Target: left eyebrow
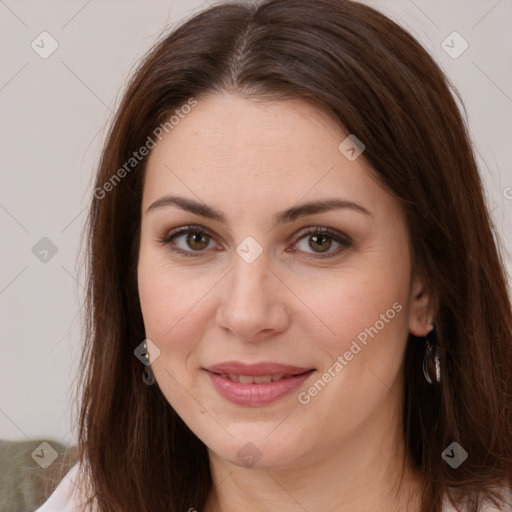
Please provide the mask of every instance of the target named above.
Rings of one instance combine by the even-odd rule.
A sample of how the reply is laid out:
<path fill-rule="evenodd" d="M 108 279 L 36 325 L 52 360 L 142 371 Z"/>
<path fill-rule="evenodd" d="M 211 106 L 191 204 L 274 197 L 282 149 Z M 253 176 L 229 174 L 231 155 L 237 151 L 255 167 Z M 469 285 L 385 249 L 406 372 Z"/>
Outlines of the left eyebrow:
<path fill-rule="evenodd" d="M 372 217 L 371 212 L 363 206 L 350 200 L 332 198 L 323 200 L 310 202 L 295 206 L 279 212 L 273 216 L 273 223 L 275 224 L 292 222 L 301 217 L 309 215 L 321 213 L 336 209 L 349 209 Z M 215 220 L 225 224 L 226 222 L 226 216 L 219 210 L 200 202 L 184 197 L 171 195 L 167 195 L 160 198 L 154 202 L 148 207 L 147 212 L 160 207 L 169 206 L 176 206 L 182 209 L 201 216 Z"/>
<path fill-rule="evenodd" d="M 301 217 L 309 215 L 321 213 L 335 209 L 348 209 L 370 216 L 372 216 L 371 212 L 363 206 L 359 204 L 349 200 L 333 198 L 305 203 L 279 212 L 273 217 L 274 223 L 281 223 L 292 222 Z"/>

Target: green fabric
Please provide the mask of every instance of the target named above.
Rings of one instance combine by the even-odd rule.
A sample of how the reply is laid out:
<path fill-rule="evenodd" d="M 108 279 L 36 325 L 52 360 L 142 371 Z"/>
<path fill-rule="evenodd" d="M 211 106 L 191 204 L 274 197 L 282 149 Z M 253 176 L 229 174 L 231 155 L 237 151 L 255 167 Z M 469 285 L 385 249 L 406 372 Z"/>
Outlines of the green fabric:
<path fill-rule="evenodd" d="M 0 512 L 34 512 L 39 506 L 45 502 L 69 470 L 78 461 L 78 451 L 76 446 L 67 447 L 53 440 L 34 439 L 23 441 L 8 441 L 0 440 Z M 48 464 L 55 455 L 54 449 L 58 457 L 49 465 Z M 49 443 L 42 446 L 41 443 Z"/>

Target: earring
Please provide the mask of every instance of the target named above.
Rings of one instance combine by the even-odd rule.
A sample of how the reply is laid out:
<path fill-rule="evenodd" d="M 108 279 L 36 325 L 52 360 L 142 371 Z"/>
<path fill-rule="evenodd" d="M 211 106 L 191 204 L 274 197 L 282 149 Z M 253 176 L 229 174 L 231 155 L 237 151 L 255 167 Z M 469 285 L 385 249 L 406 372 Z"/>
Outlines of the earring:
<path fill-rule="evenodd" d="M 147 349 L 147 344 L 148 343 L 144 342 L 144 346 L 143 344 L 145 350 L 144 357 L 145 358 L 144 365 L 149 365 L 150 363 L 150 358 L 149 353 Z"/>
<path fill-rule="evenodd" d="M 143 345 L 145 351 L 143 354 L 144 358 L 143 365 L 144 363 L 144 368 L 142 377 L 145 384 L 149 386 L 155 383 L 155 377 L 152 369 L 150 365 L 150 358 L 149 353 L 147 349 L 147 344 L 145 341 Z"/>
<path fill-rule="evenodd" d="M 146 385 L 151 386 L 155 381 L 155 377 L 153 372 L 150 366 L 146 366 L 143 371 L 142 377 L 143 381 Z"/>
<path fill-rule="evenodd" d="M 426 380 L 429 384 L 433 384 L 433 381 L 430 375 L 429 369 L 432 365 L 432 358 L 435 368 L 435 380 L 438 384 L 441 379 L 441 370 L 440 359 L 437 347 L 434 350 L 433 343 L 429 339 L 434 331 L 435 326 L 426 337 L 426 346 L 425 355 L 423 361 L 423 370 L 424 376 Z"/>

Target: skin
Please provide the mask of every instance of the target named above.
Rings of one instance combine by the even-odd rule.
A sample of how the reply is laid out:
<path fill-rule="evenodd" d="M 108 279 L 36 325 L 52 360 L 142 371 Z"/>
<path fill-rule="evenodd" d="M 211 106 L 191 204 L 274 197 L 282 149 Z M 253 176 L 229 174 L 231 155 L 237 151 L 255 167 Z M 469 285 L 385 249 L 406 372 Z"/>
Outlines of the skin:
<path fill-rule="evenodd" d="M 402 433 L 403 361 L 408 332 L 424 337 L 432 328 L 433 302 L 420 278 L 412 272 L 410 241 L 403 213 L 395 199 L 377 182 L 363 155 L 351 162 L 337 148 L 347 135 L 333 119 L 302 100 L 259 102 L 230 94 L 201 96 L 196 107 L 155 146 L 148 158 L 143 196 L 138 282 L 146 335 L 161 351 L 151 364 L 158 384 L 168 401 L 209 450 L 214 485 L 203 512 L 323 510 L 327 511 L 420 510 L 416 497 L 420 478 L 406 459 L 402 485 L 398 487 L 405 451 Z M 224 361 L 262 362 L 271 361 L 317 369 L 299 390 L 306 391 L 350 346 L 360 333 L 377 322 L 396 302 L 403 307 L 307 404 L 300 403 L 296 392 L 267 406 L 255 407 L 233 405 L 216 392 L 203 368 Z M 344 198 L 365 207 L 370 215 L 346 208 L 307 215 L 291 222 L 274 224 L 273 214 L 299 204 L 328 198 Z M 179 195 L 222 210 L 227 221 L 212 220 L 171 205 L 147 208 L 166 194 Z M 173 229 L 193 224 L 205 227 L 210 235 L 190 246 L 184 234 L 174 240 L 174 246 L 200 255 L 191 258 L 171 252 L 172 243 L 164 244 L 160 240 Z M 305 227 L 332 228 L 353 241 L 349 248 L 329 238 L 314 245 Z M 249 235 L 263 248 L 263 253 L 250 264 L 237 253 L 236 247 Z M 250 441 L 262 457 L 250 468 L 236 454 Z M 327 253 L 333 257 L 315 260 L 315 255 Z"/>

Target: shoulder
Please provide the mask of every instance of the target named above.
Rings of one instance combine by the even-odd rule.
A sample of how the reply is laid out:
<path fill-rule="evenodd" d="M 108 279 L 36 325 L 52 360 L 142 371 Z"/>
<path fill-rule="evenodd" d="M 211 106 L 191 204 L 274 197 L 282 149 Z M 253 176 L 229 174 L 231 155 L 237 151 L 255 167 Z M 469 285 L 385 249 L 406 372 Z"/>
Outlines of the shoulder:
<path fill-rule="evenodd" d="M 503 486 L 499 488 L 500 495 L 506 500 L 497 506 L 488 501 L 484 502 L 480 508 L 480 512 L 512 512 L 512 488 L 507 486 Z M 443 504 L 442 512 L 465 512 L 466 508 L 457 509 L 452 506 L 446 498 Z"/>
<path fill-rule="evenodd" d="M 85 500 L 80 491 L 78 484 L 78 480 L 80 468 L 78 461 L 68 472 L 45 503 L 38 508 L 35 512 L 80 512 L 83 510 L 80 506 Z"/>

